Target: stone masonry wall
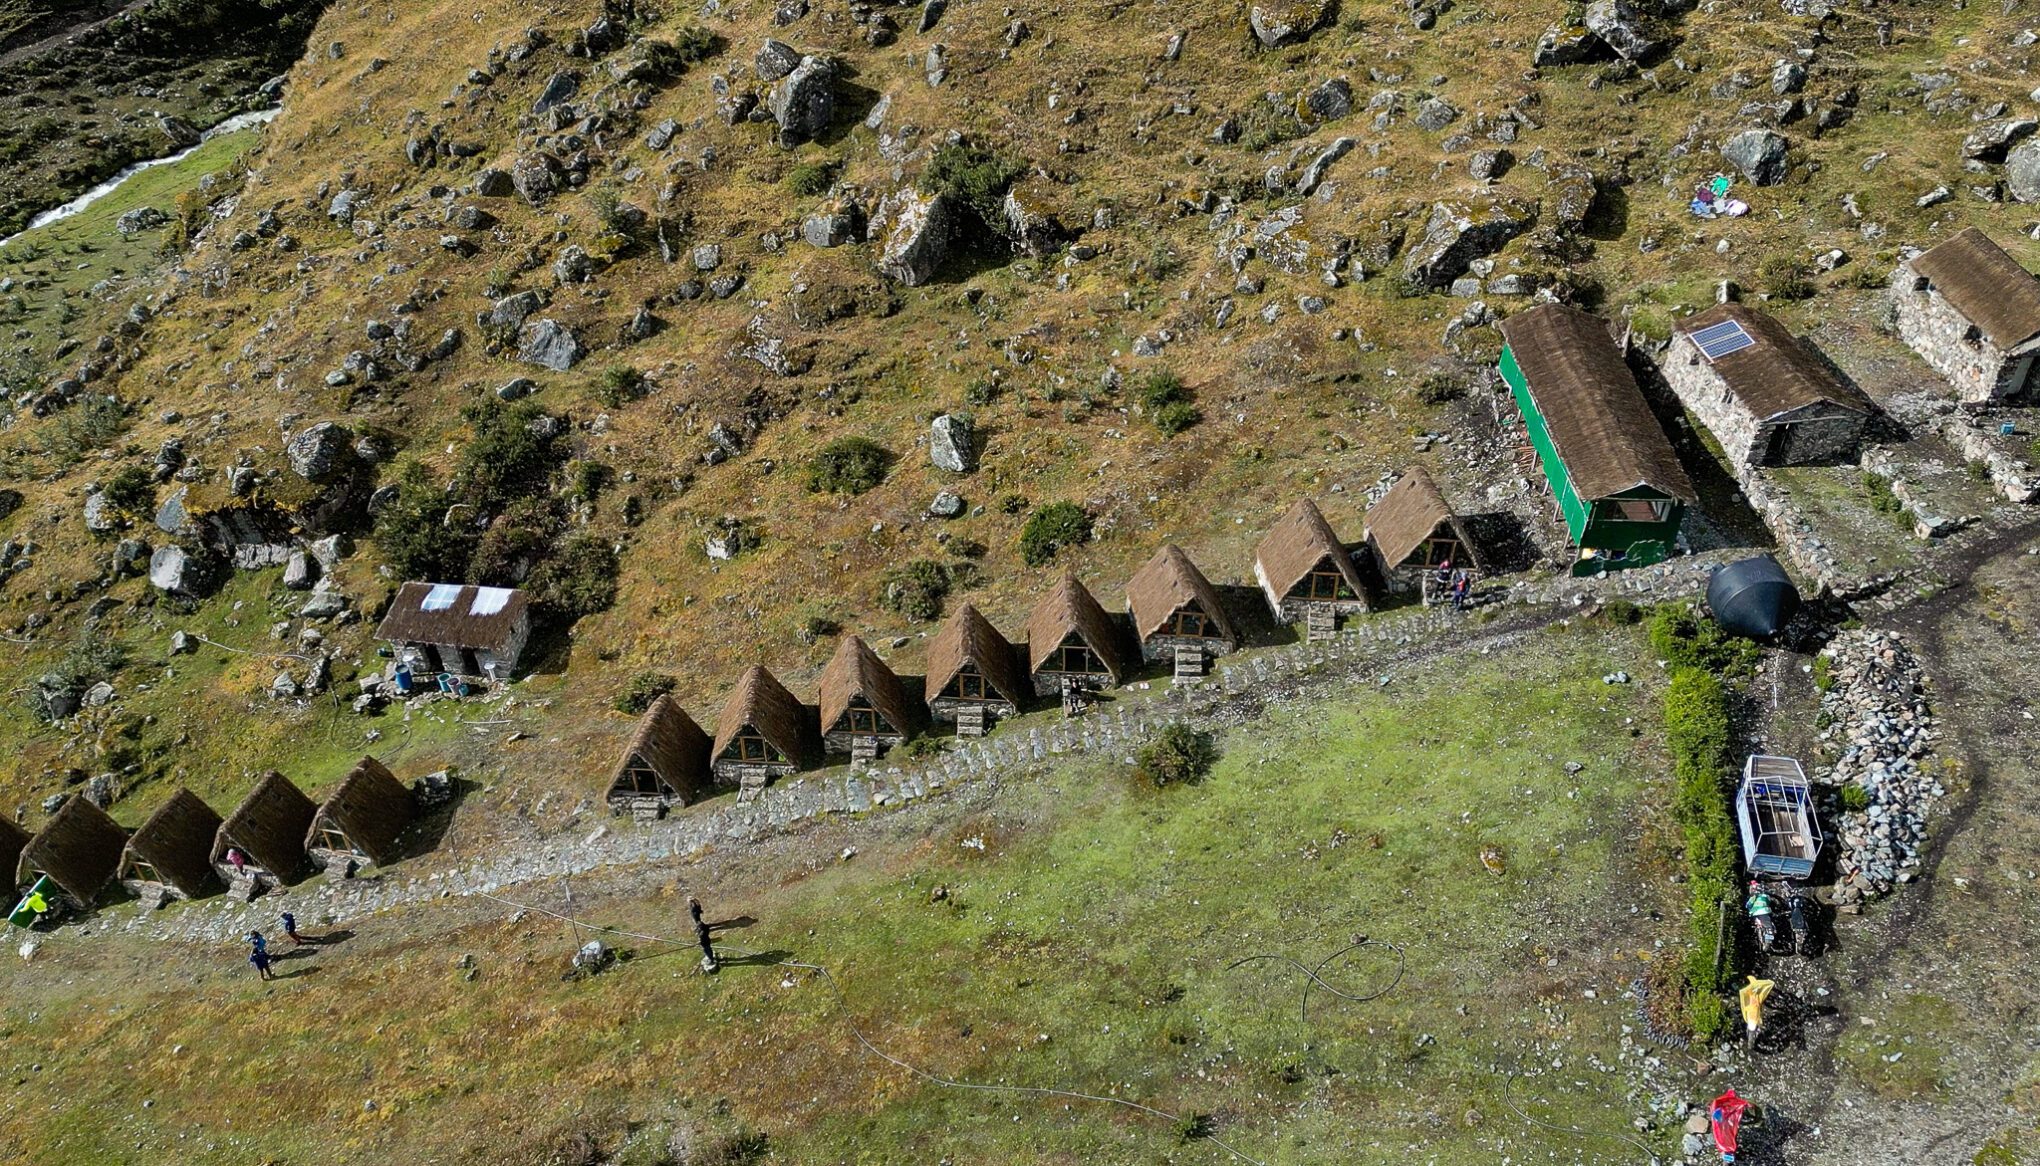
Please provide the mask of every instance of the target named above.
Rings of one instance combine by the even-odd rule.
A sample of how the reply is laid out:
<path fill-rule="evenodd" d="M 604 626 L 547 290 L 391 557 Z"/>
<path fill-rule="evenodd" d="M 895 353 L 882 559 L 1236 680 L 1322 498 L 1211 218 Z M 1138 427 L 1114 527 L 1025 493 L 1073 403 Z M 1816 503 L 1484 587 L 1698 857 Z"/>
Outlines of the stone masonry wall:
<path fill-rule="evenodd" d="M 1659 369 L 1670 389 L 1713 436 L 1738 469 L 1760 460 L 1766 435 L 1759 419 L 1728 389 L 1726 382 L 1685 333 L 1676 333 Z"/>
<path fill-rule="evenodd" d="M 1937 290 L 1916 291 L 1914 285 L 1918 277 L 1910 262 L 1900 264 L 1893 274 L 1889 294 L 1897 335 L 1954 386 L 1960 399 L 1971 403 L 1989 402 L 1996 394 L 2007 365 L 2007 354 L 1985 338 L 1974 343 L 1964 338 L 1971 325 Z"/>

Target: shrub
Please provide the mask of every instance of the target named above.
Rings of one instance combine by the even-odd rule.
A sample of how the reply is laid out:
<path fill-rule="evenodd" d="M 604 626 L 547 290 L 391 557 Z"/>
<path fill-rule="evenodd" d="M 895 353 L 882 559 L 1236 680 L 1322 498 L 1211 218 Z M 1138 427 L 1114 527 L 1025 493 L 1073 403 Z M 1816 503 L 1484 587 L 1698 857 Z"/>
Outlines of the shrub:
<path fill-rule="evenodd" d="M 1830 690 L 1834 684 L 1832 657 L 1823 654 L 1815 657 L 1812 666 L 1812 679 L 1817 690 L 1823 692 Z"/>
<path fill-rule="evenodd" d="M 1867 789 L 1857 783 L 1847 783 L 1840 787 L 1840 802 L 1844 811 L 1852 813 L 1862 813 L 1870 807 L 1871 797 Z"/>
<path fill-rule="evenodd" d="M 29 702 L 33 712 L 41 719 L 51 721 L 56 719 L 52 702 L 67 698 L 74 700 L 92 685 L 115 675 L 127 663 L 126 650 L 116 641 L 89 628 L 80 632 L 79 637 L 50 671 L 41 675 L 29 691 Z"/>
<path fill-rule="evenodd" d="M 883 481 L 893 456 L 876 443 L 862 437 L 846 437 L 829 443 L 814 459 L 809 472 L 809 489 L 818 492 L 861 494 L 877 486 Z"/>
<path fill-rule="evenodd" d="M 1010 516 L 1018 515 L 1028 509 L 1029 503 L 1024 495 L 1017 493 L 1009 493 L 1001 498 L 998 504 L 998 509 L 1003 513 Z"/>
<path fill-rule="evenodd" d="M 1139 779 L 1156 788 L 1195 783 L 1208 774 L 1218 755 L 1214 736 L 1181 723 L 1173 723 L 1163 728 L 1154 739 L 1143 746 L 1136 755 L 1135 774 Z"/>
<path fill-rule="evenodd" d="M 1249 151 L 1259 152 L 1284 142 L 1303 136 L 1310 131 L 1290 105 L 1263 101 L 1253 104 L 1239 116 L 1240 144 Z"/>
<path fill-rule="evenodd" d="M 598 402 L 606 408 L 617 408 L 640 399 L 646 395 L 649 383 L 643 373 L 631 366 L 616 366 L 606 370 L 597 386 L 596 395 Z"/>
<path fill-rule="evenodd" d="M 972 560 L 982 558 L 987 549 L 984 543 L 976 539 L 968 537 L 953 537 L 945 545 L 950 552 L 960 558 Z"/>
<path fill-rule="evenodd" d="M 611 704 L 617 711 L 632 715 L 643 715 L 658 697 L 673 692 L 677 686 L 677 678 L 671 675 L 652 671 L 644 671 L 632 676 Z"/>
<path fill-rule="evenodd" d="M 724 43 L 718 35 L 703 26 L 692 25 L 681 28 L 670 35 L 670 43 L 678 59 L 685 64 L 698 63 L 721 51 Z"/>
<path fill-rule="evenodd" d="M 964 391 L 965 403 L 974 408 L 980 408 L 990 404 L 1003 392 L 1003 384 L 995 378 L 984 377 L 973 380 Z"/>
<path fill-rule="evenodd" d="M 607 609 L 615 600 L 619 564 L 617 553 L 608 541 L 591 531 L 582 531 L 568 538 L 553 556 L 540 564 L 531 576 L 530 587 L 541 610 L 550 616 L 568 622 Z"/>
<path fill-rule="evenodd" d="M 1892 516 L 1902 516 L 1906 513 L 1904 503 L 1896 496 L 1889 478 L 1866 470 L 1862 475 L 1862 484 L 1868 496 L 1872 509 L 1880 513 Z"/>
<path fill-rule="evenodd" d="M 412 461 L 399 470 L 396 496 L 377 513 L 372 531 L 381 555 L 399 577 L 416 580 L 450 580 L 466 578 L 475 543 L 469 526 L 447 527 L 448 496 L 425 466 Z"/>
<path fill-rule="evenodd" d="M 1040 566 L 1053 560 L 1062 549 L 1088 542 L 1092 535 L 1093 519 L 1082 507 L 1070 502 L 1057 502 L 1036 510 L 1025 524 L 1019 538 L 1019 549 L 1024 562 L 1030 566 Z"/>
<path fill-rule="evenodd" d="M 949 570 L 934 560 L 920 559 L 904 563 L 891 569 L 882 577 L 878 603 L 884 609 L 917 621 L 933 620 L 939 616 L 952 584 Z"/>
<path fill-rule="evenodd" d="M 1644 609 L 1633 601 L 1618 598 L 1605 602 L 1600 609 L 1601 615 L 1612 624 L 1631 626 L 1641 623 L 1644 617 Z"/>
<path fill-rule="evenodd" d="M 1779 253 L 1768 256 L 1758 264 L 1757 273 L 1760 284 L 1769 294 L 1784 300 L 1803 300 L 1811 297 L 1816 292 L 1804 264 L 1791 255 Z"/>
<path fill-rule="evenodd" d="M 1739 968 L 1740 931 L 1720 926 L 1723 904 L 1738 904 L 1738 838 L 1729 806 L 1732 736 L 1725 687 L 1714 673 L 1690 665 L 1675 669 L 1663 701 L 1666 742 L 1673 761 L 1675 786 L 1673 811 L 1683 837 L 1689 897 L 1689 942 L 1684 969 L 1688 1021 L 1699 1036 L 1710 1039 L 1725 1035 L 1734 1019 L 1721 999 Z"/>
<path fill-rule="evenodd" d="M 1023 164 L 989 149 L 963 143 L 949 143 L 936 148 L 920 179 L 921 188 L 928 194 L 946 194 L 962 202 L 977 214 L 992 231 L 1004 235 L 1007 229 L 1001 203 L 1006 190 L 1026 170 Z"/>
<path fill-rule="evenodd" d="M 117 513 L 127 517 L 140 519 L 149 517 L 154 511 L 156 498 L 156 486 L 149 472 L 138 465 L 126 465 L 116 472 L 103 487 L 101 492 L 107 503 Z"/>
<path fill-rule="evenodd" d="M 1424 376 L 1418 384 L 1417 397 L 1422 404 L 1433 406 L 1439 406 L 1460 398 L 1464 393 L 1464 384 L 1456 377 L 1443 371 L 1435 371 Z"/>
<path fill-rule="evenodd" d="M 529 401 L 506 405 L 492 396 L 463 408 L 462 418 L 473 428 L 473 437 L 461 448 L 454 479 L 460 498 L 492 516 L 514 500 L 543 494 L 561 455 L 556 429 L 537 404 Z"/>
<path fill-rule="evenodd" d="M 614 477 L 610 467 L 603 463 L 590 460 L 583 460 L 575 464 L 573 475 L 572 495 L 591 504 L 598 500 L 602 492 Z"/>
<path fill-rule="evenodd" d="M 1201 411 L 1187 401 L 1175 401 L 1167 404 L 1152 413 L 1150 418 L 1156 429 L 1166 436 L 1174 436 L 1198 424 L 1202 419 Z"/>
<path fill-rule="evenodd" d="M 790 169 L 784 180 L 787 190 L 797 197 L 810 197 L 822 194 L 832 186 L 842 163 L 835 158 L 799 163 Z"/>
<path fill-rule="evenodd" d="M 542 502 L 533 501 L 513 508 L 511 514 L 491 524 L 475 542 L 467 567 L 467 578 L 478 585 L 518 587 L 552 550 L 556 522 Z"/>
<path fill-rule="evenodd" d="M 1703 619 L 1692 607 L 1681 604 L 1668 604 L 1658 608 L 1651 618 L 1648 635 L 1653 652 L 1675 667 L 1692 667 L 1722 675 L 1740 675 L 1748 673 L 1757 660 L 1758 648 L 1748 641 L 1728 634 L 1713 619 Z"/>
<path fill-rule="evenodd" d="M 1165 435 L 1173 436 L 1195 425 L 1201 418 L 1201 413 L 1190 402 L 1187 390 L 1180 378 L 1170 370 L 1160 370 L 1148 376 L 1136 391 L 1135 398 L 1154 426 Z"/>

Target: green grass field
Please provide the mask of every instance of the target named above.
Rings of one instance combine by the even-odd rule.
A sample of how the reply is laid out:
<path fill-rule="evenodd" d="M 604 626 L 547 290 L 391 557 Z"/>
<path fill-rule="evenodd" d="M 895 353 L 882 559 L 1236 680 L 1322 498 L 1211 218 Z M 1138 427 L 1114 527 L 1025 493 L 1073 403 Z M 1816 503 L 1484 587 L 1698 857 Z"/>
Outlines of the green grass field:
<path fill-rule="evenodd" d="M 734 961 L 716 979 L 700 978 L 687 950 L 622 940 L 638 957 L 587 983 L 560 982 L 571 941 L 563 924 L 537 915 L 475 923 L 477 902 L 384 915 L 317 960 L 313 977 L 260 985 L 234 954 L 57 937 L 3 1013 L 13 1091 L 0 1091 L 0 1132 L 40 1163 L 283 1161 L 337 1150 L 360 1161 L 539 1162 L 575 1133 L 656 1163 L 672 1139 L 762 1132 L 768 1162 L 1217 1162 L 1231 1159 L 1201 1131 L 1263 1163 L 1410 1161 L 1462 1163 L 1612 1161 L 1637 1111 L 1614 1052 L 1632 1009 L 1621 993 L 1652 950 L 1652 924 L 1619 897 L 1640 859 L 1628 820 L 1658 781 L 1630 726 L 1649 717 L 1650 690 L 1600 682 L 1615 666 L 1641 672 L 1639 647 L 1626 632 L 1544 632 L 1510 654 L 1449 661 L 1276 711 L 1225 738 L 1223 760 L 1203 784 L 1160 791 L 1136 787 L 1120 764 L 1091 760 L 1009 782 L 995 802 L 871 820 L 852 860 L 836 861 L 833 837 L 808 840 L 811 862 L 723 855 L 678 873 L 718 913 L 758 918 L 724 943 L 830 967 L 856 1024 L 889 1053 L 945 1077 L 1124 1098 L 1186 1120 L 1179 1124 L 1095 1101 L 938 1088 L 877 1060 L 858 1045 L 828 985 L 806 971 Z M 1381 1000 L 1350 1004 L 1316 991 L 1303 1021 L 1303 976 L 1264 953 L 1315 965 L 1365 933 L 1404 948 L 1407 973 Z M 641 872 L 578 891 L 576 912 L 624 930 L 674 936 L 685 928 L 670 872 Z M 1368 995 L 1392 981 L 1396 962 L 1377 945 L 1325 965 L 1323 976 L 1344 992 Z M 1497 1096 L 1507 1072 L 1543 1070 L 1516 1087 L 1519 1102 L 1591 1132 L 1555 1143 L 1520 1125 Z M 149 966 L 113 1006 L 107 986 L 133 959 Z M 505 892 L 557 907 L 551 886 Z M 1500 876 L 1479 860 L 1491 845 L 1505 856 Z M 472 983 L 453 962 L 465 951 L 477 959 Z M 572 1107 L 534 1102 L 564 1089 Z"/>

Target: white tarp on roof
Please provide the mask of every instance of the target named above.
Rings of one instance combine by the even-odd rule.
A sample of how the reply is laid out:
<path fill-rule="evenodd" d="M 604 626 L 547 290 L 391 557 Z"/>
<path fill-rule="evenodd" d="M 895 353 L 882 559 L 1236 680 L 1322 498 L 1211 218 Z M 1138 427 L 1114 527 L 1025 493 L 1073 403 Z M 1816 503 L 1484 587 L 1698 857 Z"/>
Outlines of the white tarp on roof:
<path fill-rule="evenodd" d="M 420 604 L 421 610 L 433 612 L 449 610 L 454 604 L 463 587 L 459 584 L 435 584 Z"/>
<path fill-rule="evenodd" d="M 494 615 L 503 610 L 513 593 L 512 589 L 491 587 L 476 587 L 469 609 L 469 614 L 476 616 Z"/>

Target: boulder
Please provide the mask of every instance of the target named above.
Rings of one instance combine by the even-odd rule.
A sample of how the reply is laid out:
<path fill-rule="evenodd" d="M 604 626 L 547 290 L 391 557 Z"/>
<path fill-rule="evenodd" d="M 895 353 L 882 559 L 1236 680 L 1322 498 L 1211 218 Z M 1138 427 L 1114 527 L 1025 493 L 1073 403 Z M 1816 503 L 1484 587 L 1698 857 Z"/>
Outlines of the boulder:
<path fill-rule="evenodd" d="M 499 386 L 493 391 L 499 399 L 507 402 L 523 399 L 537 390 L 537 383 L 528 378 L 517 377 Z"/>
<path fill-rule="evenodd" d="M 538 152 L 519 156 L 512 161 L 510 174 L 514 191 L 528 202 L 536 205 L 559 190 L 564 180 L 564 172 L 558 160 L 549 153 Z"/>
<path fill-rule="evenodd" d="M 112 505 L 102 492 L 96 490 L 86 496 L 83 506 L 82 515 L 86 528 L 95 533 L 111 532 L 117 528 L 118 520 L 113 511 Z"/>
<path fill-rule="evenodd" d="M 767 38 L 756 52 L 754 59 L 754 69 L 760 81 L 769 83 L 777 81 L 791 73 L 802 63 L 803 55 L 791 46 L 772 38 Z"/>
<path fill-rule="evenodd" d="M 585 355 L 586 351 L 572 329 L 549 317 L 526 325 L 521 334 L 518 353 L 519 360 L 558 372 L 570 371 Z"/>
<path fill-rule="evenodd" d="M 116 221 L 116 230 L 124 237 L 129 237 L 167 224 L 171 218 L 164 212 L 151 206 L 141 206 L 120 215 Z"/>
<path fill-rule="evenodd" d="M 1550 182 L 1551 199 L 1547 205 L 1551 208 L 1553 220 L 1563 228 L 1573 228 L 1582 225 L 1591 213 L 1599 193 L 1598 181 L 1592 172 L 1576 166 L 1562 168 L 1552 175 Z"/>
<path fill-rule="evenodd" d="M 2005 164 L 2005 179 L 2007 188 L 2013 197 L 2020 202 L 2040 202 L 2040 141 L 2029 141 L 2019 145 L 2008 153 Z"/>
<path fill-rule="evenodd" d="M 872 235 L 883 240 L 877 266 L 880 273 L 910 287 L 930 281 L 948 257 L 960 219 L 959 207 L 947 193 L 930 196 L 908 186 L 882 199 L 872 220 Z"/>
<path fill-rule="evenodd" d="M 944 490 L 939 492 L 930 503 L 927 511 L 930 516 L 946 519 L 953 519 L 961 516 L 965 509 L 965 503 L 961 496 L 952 491 Z"/>
<path fill-rule="evenodd" d="M 1774 66 L 1770 79 L 1770 87 L 1775 95 L 1783 97 L 1798 93 L 1804 89 L 1807 79 L 1807 71 L 1803 65 L 1798 62 L 1789 60 L 1779 60 Z"/>
<path fill-rule="evenodd" d="M 354 435 L 349 429 L 335 422 L 321 422 L 301 431 L 286 442 L 285 453 L 293 472 L 305 480 L 315 482 L 325 481 L 348 467 Z"/>
<path fill-rule="evenodd" d="M 1039 258 L 1054 251 L 1068 241 L 1071 233 L 1058 216 L 1059 189 L 1053 180 L 1034 174 L 1010 187 L 1002 202 L 1002 214 L 1015 245 L 1028 255 Z"/>
<path fill-rule="evenodd" d="M 545 296 L 536 290 L 529 290 L 495 300 L 489 312 L 485 314 L 484 327 L 507 330 L 521 328 L 525 321 L 545 306 Z"/>
<path fill-rule="evenodd" d="M 498 169 L 490 168 L 478 171 L 468 186 L 469 192 L 480 197 L 507 197 L 517 192 L 517 186 L 511 173 Z"/>
<path fill-rule="evenodd" d="M 837 69 L 833 59 L 806 55 L 793 70 L 774 84 L 768 97 L 768 107 L 779 128 L 778 143 L 788 149 L 825 135 L 834 119 Z"/>
<path fill-rule="evenodd" d="M 569 244 L 557 256 L 552 266 L 552 272 L 556 283 L 563 285 L 587 282 L 594 274 L 595 262 L 586 249 L 576 244 Z"/>
<path fill-rule="evenodd" d="M 292 552 L 285 565 L 282 581 L 285 587 L 292 590 L 309 590 L 316 580 L 317 572 L 310 557 L 302 550 Z"/>
<path fill-rule="evenodd" d="M 1249 6 L 1248 19 L 1250 30 L 1263 48 L 1274 49 L 1303 42 L 1329 22 L 1335 7 L 1333 0 L 1267 0 Z"/>
<path fill-rule="evenodd" d="M 833 248 L 850 242 L 854 236 L 855 220 L 852 215 L 839 211 L 823 211 L 809 216 L 803 221 L 801 230 L 803 240 L 810 245 L 819 248 Z"/>
<path fill-rule="evenodd" d="M 171 594 L 189 594 L 196 589 L 196 579 L 191 577 L 194 573 L 190 557 L 184 549 L 173 544 L 158 548 L 151 558 L 148 575 L 150 583 L 158 589 Z"/>
<path fill-rule="evenodd" d="M 1666 41 L 1664 32 L 1656 19 L 1630 0 L 1593 0 L 1585 9 L 1583 24 L 1610 49 L 1626 60 L 1643 63 L 1655 57 L 1664 48 Z"/>
<path fill-rule="evenodd" d="M 1443 202 L 1434 204 L 1422 237 L 1405 256 L 1403 278 L 1414 287 L 1442 290 L 1468 271 L 1473 260 L 1491 255 L 1535 224 L 1535 209 L 1510 199 L 1498 199 L 1475 206 Z"/>
<path fill-rule="evenodd" d="M 2030 118 L 2002 118 L 1983 123 L 1964 138 L 1962 152 L 1965 158 L 1994 163 L 2004 161 L 2012 147 L 2035 133 L 2040 127 L 2040 122 Z"/>
<path fill-rule="evenodd" d="M 1300 112 L 1306 115 L 1306 120 L 1321 123 L 1340 119 L 1350 115 L 1354 109 L 1352 87 L 1344 77 L 1327 79 L 1305 93 L 1300 102 L 1301 108 Z"/>
<path fill-rule="evenodd" d="M 977 467 L 977 453 L 974 442 L 974 427 L 967 418 L 944 413 L 933 420 L 931 427 L 930 448 L 930 460 L 935 467 L 953 473 L 972 473 Z"/>
<path fill-rule="evenodd" d="M 1297 194 L 1308 195 L 1315 191 L 1322 182 L 1329 167 L 1350 152 L 1357 144 L 1356 139 L 1349 137 L 1339 137 L 1311 160 L 1296 185 Z"/>
<path fill-rule="evenodd" d="M 1460 111 L 1454 106 L 1441 98 L 1431 97 L 1424 100 L 1420 103 L 1414 118 L 1415 124 L 1420 128 L 1430 132 L 1442 131 L 1460 116 Z"/>
<path fill-rule="evenodd" d="M 174 535 L 183 534 L 191 522 L 185 500 L 188 493 L 188 487 L 180 486 L 158 506 L 154 519 L 155 525 L 166 533 Z"/>
<path fill-rule="evenodd" d="M 550 77 L 533 106 L 533 113 L 542 113 L 568 102 L 580 91 L 580 75 L 572 71 L 560 71 Z"/>
<path fill-rule="evenodd" d="M 643 140 L 647 148 L 654 151 L 664 151 L 679 133 L 681 128 L 679 123 L 671 117 L 658 122 Z"/>
<path fill-rule="evenodd" d="M 201 143 L 202 133 L 189 122 L 179 117 L 171 115 L 158 114 L 156 119 L 157 127 L 174 148 L 179 150 L 188 149 Z"/>
<path fill-rule="evenodd" d="M 1577 65 L 1604 59 L 1612 55 L 1611 51 L 1602 40 L 1582 24 L 1553 25 L 1541 38 L 1533 57 L 1533 64 L 1539 68 Z"/>
<path fill-rule="evenodd" d="M 1787 173 L 1788 140 L 1777 132 L 1766 129 L 1750 129 L 1735 134 L 1726 140 L 1720 149 L 1723 156 L 1757 186 L 1775 185 L 1783 181 Z"/>

